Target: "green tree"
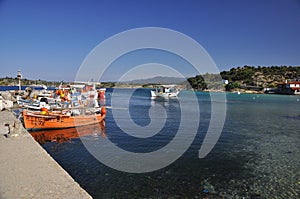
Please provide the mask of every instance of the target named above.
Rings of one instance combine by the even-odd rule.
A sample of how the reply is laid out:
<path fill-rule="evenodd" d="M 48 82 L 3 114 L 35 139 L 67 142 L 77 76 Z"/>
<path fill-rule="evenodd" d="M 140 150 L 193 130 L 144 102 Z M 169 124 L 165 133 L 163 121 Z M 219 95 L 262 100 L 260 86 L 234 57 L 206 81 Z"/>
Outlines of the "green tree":
<path fill-rule="evenodd" d="M 195 77 L 188 78 L 188 81 L 192 88 L 196 90 L 201 90 L 201 91 L 207 88 L 207 84 L 205 83 L 204 78 L 200 75 L 198 75 Z"/>

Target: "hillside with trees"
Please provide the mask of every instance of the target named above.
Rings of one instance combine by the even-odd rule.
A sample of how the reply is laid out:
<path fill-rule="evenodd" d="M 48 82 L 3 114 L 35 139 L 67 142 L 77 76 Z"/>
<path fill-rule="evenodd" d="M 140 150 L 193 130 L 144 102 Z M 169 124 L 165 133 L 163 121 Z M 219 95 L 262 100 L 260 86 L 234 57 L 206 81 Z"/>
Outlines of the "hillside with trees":
<path fill-rule="evenodd" d="M 21 79 L 21 85 L 24 86 L 25 86 L 44 85 L 50 87 L 58 87 L 61 83 L 66 84 L 77 84 L 73 82 L 66 82 L 54 81 L 38 80 L 29 80 L 25 78 L 26 79 Z M 18 86 L 19 82 L 18 78 L 6 77 L 4 78 L 0 78 L 0 86 Z M 113 82 L 101 82 L 101 84 L 99 84 L 98 83 L 97 88 L 110 88 L 115 86 L 115 83 Z"/>
<path fill-rule="evenodd" d="M 53 86 L 57 86 L 61 83 L 59 82 L 54 81 L 38 80 L 31 80 L 24 78 L 26 79 L 21 79 L 21 85 L 28 85 L 26 86 L 35 85 L 40 85 Z M 14 78 L 10 77 L 6 77 L 4 78 L 0 78 L 0 86 L 15 86 L 19 84 L 19 81 L 17 77 Z"/>
<path fill-rule="evenodd" d="M 276 87 L 278 83 L 295 79 L 300 77 L 300 66 L 270 66 L 272 67 L 260 66 L 256 67 L 247 65 L 243 67 L 232 68 L 228 71 L 222 71 L 219 75 L 215 74 L 205 74 L 201 76 L 199 74 L 195 77 L 189 78 L 188 81 L 193 89 L 200 90 L 210 89 L 219 90 L 221 85 L 212 82 L 221 82 L 220 77 L 224 80 L 228 80 L 229 84 L 225 85 L 226 90 L 242 89 L 257 90 L 263 90 L 263 88 L 272 88 Z"/>

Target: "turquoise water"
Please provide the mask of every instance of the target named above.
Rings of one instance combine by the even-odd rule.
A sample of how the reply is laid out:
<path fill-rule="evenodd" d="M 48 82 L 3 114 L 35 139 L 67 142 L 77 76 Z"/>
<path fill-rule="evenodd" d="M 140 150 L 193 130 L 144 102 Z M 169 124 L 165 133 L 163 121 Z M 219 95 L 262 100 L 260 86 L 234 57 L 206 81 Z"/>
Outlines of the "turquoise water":
<path fill-rule="evenodd" d="M 200 109 L 200 122 L 189 118 L 190 122 L 199 122 L 198 132 L 190 147 L 181 157 L 171 164 L 157 171 L 136 174 L 118 171 L 103 164 L 90 154 L 85 147 L 81 139 L 77 138 L 65 143 L 48 142 L 42 145 L 50 155 L 86 190 L 95 198 L 234 198 L 299 198 L 300 188 L 300 144 L 300 96 L 243 94 L 227 93 L 227 107 L 225 124 L 221 136 L 212 151 L 203 159 L 198 159 L 198 153 L 209 125 L 211 113 L 210 94 L 198 91 L 197 96 Z M 132 90 L 120 89 L 117 95 L 113 96 L 110 89 L 106 94 L 106 104 L 111 106 L 111 96 L 117 98 L 118 104 L 107 111 L 106 128 L 107 138 L 91 135 L 83 138 L 96 146 L 102 139 L 108 139 L 117 146 L 131 152 L 146 153 L 162 148 L 174 139 L 179 126 L 181 112 L 179 102 L 175 100 L 164 102 L 155 102 L 150 100 L 150 91 L 146 89 L 139 89 L 135 91 L 129 102 L 129 107 L 130 116 L 138 126 L 147 126 L 151 122 L 149 111 L 152 106 L 162 106 L 166 112 L 166 121 L 163 128 L 159 133 L 148 138 L 136 138 L 123 133 L 112 114 L 112 109 L 127 110 L 122 106 L 123 100 Z M 189 91 L 183 91 L 178 98 L 185 98 Z M 218 93 L 211 93 L 211 95 L 218 95 Z M 123 116 L 121 111 L 119 118 Z"/>

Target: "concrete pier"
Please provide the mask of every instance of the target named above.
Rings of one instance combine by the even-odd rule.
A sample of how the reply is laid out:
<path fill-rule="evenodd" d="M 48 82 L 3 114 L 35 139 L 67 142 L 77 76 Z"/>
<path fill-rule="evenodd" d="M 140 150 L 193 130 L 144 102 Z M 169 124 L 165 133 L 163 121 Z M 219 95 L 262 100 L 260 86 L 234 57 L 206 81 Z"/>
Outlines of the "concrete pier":
<path fill-rule="evenodd" d="M 0 114 L 0 198 L 8 199 L 25 198 L 53 198 L 57 199 L 62 198 L 78 198 L 83 199 L 92 197 L 75 182 L 72 178 L 31 136 L 23 127 L 21 123 L 14 115 L 11 111 L 1 111 Z"/>

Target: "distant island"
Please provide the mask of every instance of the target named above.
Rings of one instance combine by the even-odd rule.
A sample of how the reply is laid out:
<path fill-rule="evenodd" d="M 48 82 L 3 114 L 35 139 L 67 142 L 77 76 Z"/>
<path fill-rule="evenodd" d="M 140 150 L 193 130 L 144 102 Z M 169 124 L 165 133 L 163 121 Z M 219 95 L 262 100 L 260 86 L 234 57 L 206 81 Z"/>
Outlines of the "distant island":
<path fill-rule="evenodd" d="M 279 84 L 286 81 L 300 78 L 300 66 L 250 66 L 244 65 L 246 66 L 233 68 L 227 71 L 223 71 L 219 74 L 210 74 L 208 73 L 185 79 L 176 77 L 164 77 L 160 76 L 147 79 L 140 79 L 124 82 L 102 82 L 97 86 L 106 88 L 117 87 L 150 87 L 154 84 L 177 84 L 186 89 L 192 89 L 200 91 L 211 90 L 216 90 L 236 91 L 240 90 L 245 91 L 246 90 L 260 92 L 267 88 L 275 88 Z M 25 86 L 30 86 L 43 85 L 57 87 L 61 84 L 61 81 L 32 80 L 30 80 L 26 79 L 21 79 L 21 84 Z M 0 86 L 14 86 L 18 85 L 18 78 L 6 77 L 0 79 Z M 63 82 L 63 84 L 72 84 L 75 82 Z"/>

